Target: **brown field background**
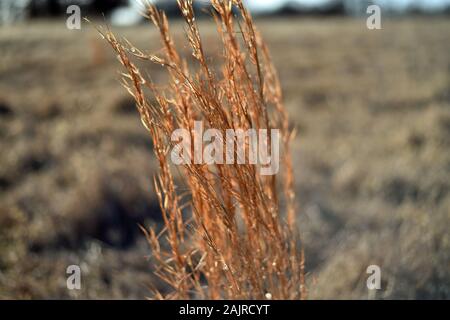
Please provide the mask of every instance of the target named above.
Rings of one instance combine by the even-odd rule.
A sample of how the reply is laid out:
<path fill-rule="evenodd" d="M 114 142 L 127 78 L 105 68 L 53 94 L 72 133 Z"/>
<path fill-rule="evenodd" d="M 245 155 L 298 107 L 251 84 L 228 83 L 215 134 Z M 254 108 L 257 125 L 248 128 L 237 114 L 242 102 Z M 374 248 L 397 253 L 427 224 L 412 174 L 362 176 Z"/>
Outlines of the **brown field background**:
<path fill-rule="evenodd" d="M 286 105 L 297 134 L 292 150 L 296 181 L 299 222 L 306 256 L 309 298 L 450 299 L 450 21 L 446 18 L 406 18 L 383 21 L 383 30 L 368 31 L 364 20 L 345 18 L 308 18 L 286 17 L 260 19 L 256 22 L 269 46 L 283 86 Z M 81 31 L 69 31 L 62 20 L 0 28 L 0 298 L 143 298 L 149 295 L 148 283 L 163 287 L 152 275 L 150 263 L 145 258 L 151 253 L 136 224 L 157 225 L 161 222 L 151 180 L 156 172 L 151 143 L 132 102 L 118 82 L 120 67 L 113 54 L 91 25 L 84 23 Z M 152 26 L 146 24 L 131 28 L 114 28 L 115 32 L 125 36 L 137 47 L 156 51 L 160 48 L 158 35 Z M 382 273 L 382 290 L 369 294 L 366 286 L 366 267 L 372 264 L 380 265 Z M 67 291 L 65 270 L 70 263 L 82 267 L 82 290 Z M 200 21 L 208 54 L 218 54 L 212 22 Z M 164 78 L 162 69 L 154 64 L 146 69 L 156 82 Z M 176 40 L 182 41 L 182 23 L 175 21 Z"/>

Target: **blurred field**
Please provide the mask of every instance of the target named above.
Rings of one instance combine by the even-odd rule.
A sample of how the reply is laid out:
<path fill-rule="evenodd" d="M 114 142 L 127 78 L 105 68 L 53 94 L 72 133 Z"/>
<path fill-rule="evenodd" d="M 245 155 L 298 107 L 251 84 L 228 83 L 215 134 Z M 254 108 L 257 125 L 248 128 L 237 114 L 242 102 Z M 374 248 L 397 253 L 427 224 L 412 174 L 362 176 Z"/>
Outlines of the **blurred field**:
<path fill-rule="evenodd" d="M 256 20 L 270 48 L 282 82 L 287 106 L 297 135 L 293 149 L 300 224 L 306 253 L 310 298 L 450 298 L 450 20 L 414 18 L 383 22 L 383 31 L 367 31 L 364 20 L 291 18 Z M 154 280 L 146 257 L 150 253 L 137 224 L 159 224 L 159 213 L 151 182 L 155 169 L 150 140 L 141 124 L 133 103 L 119 84 L 119 66 L 111 51 L 90 26 L 84 25 L 83 31 L 68 31 L 62 21 L 0 28 L 0 298 L 143 298 L 149 293 L 146 285 Z M 155 51 L 159 49 L 159 40 L 152 26 L 144 25 L 135 28 L 115 30 L 139 47 Z M 65 270 L 68 264 L 80 264 L 83 270 L 82 291 L 67 291 Z M 368 297 L 366 267 L 372 264 L 380 265 L 382 272 L 382 290 Z M 209 54 L 216 54 L 212 24 L 201 21 L 205 41 L 210 41 Z M 156 82 L 163 77 L 160 67 L 149 66 L 148 71 Z M 181 25 L 179 21 L 174 29 L 181 41 Z"/>

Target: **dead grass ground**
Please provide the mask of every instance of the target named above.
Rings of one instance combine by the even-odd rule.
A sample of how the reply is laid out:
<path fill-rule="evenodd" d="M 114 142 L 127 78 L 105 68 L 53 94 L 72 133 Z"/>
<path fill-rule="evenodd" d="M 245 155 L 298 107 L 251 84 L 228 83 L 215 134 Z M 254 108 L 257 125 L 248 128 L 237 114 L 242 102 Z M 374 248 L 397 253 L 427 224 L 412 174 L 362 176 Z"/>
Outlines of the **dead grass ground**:
<path fill-rule="evenodd" d="M 283 85 L 285 100 L 298 134 L 293 148 L 300 222 L 306 253 L 310 298 L 368 298 L 365 269 L 371 264 L 380 265 L 382 272 L 382 288 L 374 298 L 450 298 L 450 151 L 450 22 L 444 18 L 430 19 L 411 18 L 384 22 L 382 31 L 367 31 L 364 21 L 334 18 L 329 19 L 289 18 L 257 21 L 269 45 Z M 148 294 L 146 284 L 153 280 L 145 257 L 149 252 L 136 223 L 158 223 L 158 211 L 151 185 L 154 166 L 150 142 L 131 101 L 118 83 L 118 66 L 113 55 L 91 27 L 85 26 L 82 31 L 67 31 L 62 21 L 0 29 L 0 298 L 141 298 Z M 157 51 L 159 43 L 154 29 L 146 25 L 119 31 L 139 47 Z M 65 286 L 65 267 L 73 263 L 82 265 L 84 289 L 71 293 Z M 204 38 L 213 42 L 214 34 L 209 23 L 203 22 Z M 153 66 L 147 69 L 155 81 L 162 77 L 160 68 Z M 216 52 L 212 44 L 208 52 Z"/>

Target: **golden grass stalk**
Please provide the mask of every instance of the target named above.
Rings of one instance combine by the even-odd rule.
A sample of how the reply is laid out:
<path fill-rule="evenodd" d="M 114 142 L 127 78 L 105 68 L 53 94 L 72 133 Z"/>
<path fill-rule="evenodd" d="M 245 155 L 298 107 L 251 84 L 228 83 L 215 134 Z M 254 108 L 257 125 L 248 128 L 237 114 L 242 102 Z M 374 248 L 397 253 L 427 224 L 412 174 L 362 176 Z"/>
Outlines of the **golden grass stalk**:
<path fill-rule="evenodd" d="M 266 299 L 294 299 L 305 298 L 304 268 L 303 253 L 299 247 L 295 215 L 292 167 L 289 146 L 292 134 L 289 129 L 287 114 L 283 105 L 280 84 L 268 51 L 248 12 L 240 0 L 212 0 L 213 13 L 223 50 L 220 69 L 212 69 L 205 54 L 191 0 L 177 0 L 186 24 L 186 34 L 195 62 L 195 71 L 190 70 L 187 61 L 178 53 L 170 33 L 166 15 L 150 4 L 146 5 L 146 15 L 159 30 L 164 50 L 162 57 L 145 53 L 124 40 L 120 40 L 109 30 L 100 32 L 113 48 L 126 71 L 123 75 L 123 85 L 134 98 L 143 123 L 151 136 L 160 171 L 154 182 L 165 226 L 159 235 L 152 229 L 143 229 L 151 247 L 155 265 L 155 272 L 171 289 L 164 292 L 154 291 L 154 298 L 169 299 Z M 192 132 L 194 120 L 202 120 L 206 128 L 215 128 L 223 132 L 227 129 L 280 129 L 282 146 L 282 172 L 272 176 L 259 176 L 256 164 L 186 164 L 181 167 L 180 179 L 173 177 L 176 170 L 171 163 L 169 153 L 173 143 L 170 136 L 176 128 L 185 128 Z M 170 76 L 166 87 L 157 87 L 148 77 L 144 77 L 134 62 L 137 58 L 163 66 Z M 187 185 L 189 196 L 177 192 L 177 183 Z M 192 213 L 187 219 L 185 211 Z"/>

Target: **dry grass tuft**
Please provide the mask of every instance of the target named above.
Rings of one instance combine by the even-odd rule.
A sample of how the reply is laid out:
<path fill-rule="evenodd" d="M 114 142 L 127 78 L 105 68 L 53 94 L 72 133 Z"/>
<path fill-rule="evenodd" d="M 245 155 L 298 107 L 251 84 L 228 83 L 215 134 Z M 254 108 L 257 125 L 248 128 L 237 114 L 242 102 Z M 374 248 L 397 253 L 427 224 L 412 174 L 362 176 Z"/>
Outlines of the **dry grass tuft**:
<path fill-rule="evenodd" d="M 220 69 L 212 68 L 209 57 L 205 55 L 191 0 L 179 0 L 178 4 L 186 23 L 186 34 L 195 62 L 195 68 L 190 68 L 187 61 L 178 52 L 170 33 L 166 15 L 151 5 L 147 5 L 146 15 L 160 31 L 165 55 L 158 56 L 141 51 L 125 39 L 120 40 L 109 30 L 100 32 L 113 48 L 126 71 L 123 75 L 123 85 L 134 98 L 143 123 L 151 135 L 160 171 L 154 182 L 165 226 L 159 235 L 152 229 L 143 229 L 152 248 L 152 256 L 156 263 L 155 273 L 173 289 L 166 293 L 154 292 L 154 298 L 171 299 L 207 298 L 212 299 L 294 299 L 305 298 L 303 252 L 299 249 L 295 218 L 293 178 L 289 147 L 292 136 L 288 126 L 288 118 L 283 105 L 280 84 L 266 47 L 254 25 L 251 17 L 240 1 L 212 0 L 213 14 L 223 47 L 223 54 L 220 58 Z M 187 128 L 192 133 L 194 121 L 203 121 L 205 128 L 216 128 L 223 132 L 227 129 L 281 129 L 282 173 L 271 176 L 260 176 L 256 165 L 246 164 L 222 165 L 188 164 L 182 166 L 180 174 L 182 181 L 177 187 L 175 180 L 177 169 L 171 165 L 169 153 L 172 146 L 171 133 L 178 128 Z M 137 68 L 135 60 L 149 61 L 164 67 L 170 80 L 166 86 L 157 86 Z M 183 183 L 189 192 L 181 192 Z M 191 212 L 192 216 L 187 218 L 186 212 Z"/>

